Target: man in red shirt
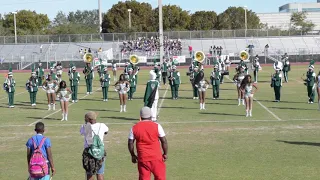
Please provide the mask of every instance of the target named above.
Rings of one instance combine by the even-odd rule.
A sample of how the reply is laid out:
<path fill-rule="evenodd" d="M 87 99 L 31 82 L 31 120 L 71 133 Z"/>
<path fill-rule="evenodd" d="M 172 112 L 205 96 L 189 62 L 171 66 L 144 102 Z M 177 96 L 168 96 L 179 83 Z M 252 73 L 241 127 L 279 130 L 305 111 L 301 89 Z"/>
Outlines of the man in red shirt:
<path fill-rule="evenodd" d="M 151 120 L 151 109 L 148 107 L 143 107 L 140 111 L 140 115 L 141 121 L 132 127 L 129 135 L 128 142 L 128 148 L 132 158 L 132 163 L 138 163 L 139 180 L 151 180 L 151 172 L 154 176 L 154 180 L 166 180 L 166 167 L 164 163 L 167 159 L 168 146 L 164 131 L 161 125 Z M 135 154 L 134 147 L 134 141 L 136 141 L 137 155 Z M 160 141 L 161 142 L 162 150 L 161 152 Z"/>

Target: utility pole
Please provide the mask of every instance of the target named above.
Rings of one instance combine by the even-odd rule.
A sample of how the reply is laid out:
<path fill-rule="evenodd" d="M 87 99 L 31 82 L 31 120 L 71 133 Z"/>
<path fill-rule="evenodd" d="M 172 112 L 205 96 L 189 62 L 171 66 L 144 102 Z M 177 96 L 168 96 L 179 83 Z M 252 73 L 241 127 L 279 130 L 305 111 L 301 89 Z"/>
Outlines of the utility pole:
<path fill-rule="evenodd" d="M 162 65 L 163 61 L 164 52 L 163 39 L 163 22 L 162 7 L 162 0 L 158 0 L 159 18 L 159 32 L 160 48 L 160 62 Z"/>

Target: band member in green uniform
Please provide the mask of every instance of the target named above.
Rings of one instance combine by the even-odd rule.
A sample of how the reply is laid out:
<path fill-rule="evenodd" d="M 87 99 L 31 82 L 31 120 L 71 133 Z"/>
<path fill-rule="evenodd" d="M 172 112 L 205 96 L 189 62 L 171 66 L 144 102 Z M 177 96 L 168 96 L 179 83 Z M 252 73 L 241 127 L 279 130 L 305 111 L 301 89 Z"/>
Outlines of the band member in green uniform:
<path fill-rule="evenodd" d="M 46 79 L 42 86 L 43 90 L 46 91 L 48 103 L 48 110 L 55 110 L 56 92 L 56 87 L 58 86 L 57 81 L 53 80 L 51 76 L 51 74 L 48 74 Z"/>
<path fill-rule="evenodd" d="M 244 72 L 247 76 L 248 72 L 248 69 L 247 64 L 243 61 L 245 60 L 240 60 L 240 64 L 239 62 L 237 69 L 236 67 L 237 72 L 238 70 L 239 72 L 242 67 L 244 70 Z"/>
<path fill-rule="evenodd" d="M 307 90 L 309 99 L 308 102 L 309 104 L 313 104 L 314 102 L 315 95 L 316 83 L 315 85 L 316 79 L 316 75 L 314 71 L 314 67 L 315 66 L 311 65 L 310 64 L 309 69 L 306 75 L 306 79 L 303 80 L 307 83 L 304 84 L 307 86 Z"/>
<path fill-rule="evenodd" d="M 156 79 L 157 81 L 161 82 L 161 72 L 157 63 L 155 63 L 154 68 L 155 69 L 153 69 L 157 76 Z"/>
<path fill-rule="evenodd" d="M 234 83 L 237 87 L 238 97 L 238 106 L 243 105 L 245 105 L 244 96 L 244 95 L 241 90 L 240 88 L 241 84 L 241 83 L 243 80 L 245 76 L 245 67 L 243 66 L 241 66 L 236 69 L 238 69 L 237 73 L 234 77 L 233 79 Z"/>
<path fill-rule="evenodd" d="M 157 121 L 157 106 L 159 97 L 159 93 L 158 90 L 160 86 L 159 80 L 158 82 L 156 79 L 157 75 L 155 74 L 153 70 L 151 70 L 150 73 L 150 79 L 147 84 L 146 87 L 144 98 L 144 106 L 151 108 L 152 115 L 151 120 L 153 121 Z"/>
<path fill-rule="evenodd" d="M 273 74 L 271 78 L 272 78 L 271 81 L 271 87 L 275 88 L 274 89 L 275 97 L 275 101 L 273 102 L 280 102 L 281 93 L 282 81 L 282 76 L 280 72 L 280 71 L 279 67 L 278 70 L 277 68 L 275 74 Z"/>
<path fill-rule="evenodd" d="M 78 87 L 80 79 L 80 73 L 76 72 L 76 68 L 74 65 L 71 70 L 72 70 L 70 74 L 69 73 L 69 78 L 71 90 L 73 92 L 72 95 L 72 100 L 73 104 L 75 101 L 77 104 L 78 100 Z"/>
<path fill-rule="evenodd" d="M 103 71 L 103 75 L 102 73 L 100 77 L 101 88 L 102 86 L 103 97 L 103 101 L 106 101 L 104 102 L 108 101 L 108 91 L 110 83 L 111 77 L 109 73 L 108 74 L 108 70 L 106 66 Z"/>
<path fill-rule="evenodd" d="M 177 68 L 174 64 L 172 67 L 172 71 L 170 73 L 169 80 L 171 88 L 172 98 L 172 99 L 177 100 L 179 96 L 179 92 L 178 94 L 180 84 L 181 84 L 180 76 L 180 72 L 176 70 Z"/>
<path fill-rule="evenodd" d="M 197 76 L 196 75 L 195 81 L 194 83 L 197 88 L 198 88 L 199 94 L 199 98 L 200 110 L 205 110 L 205 105 L 206 91 L 208 88 L 210 83 L 206 80 L 204 76 L 204 72 L 202 71 L 201 70 Z"/>
<path fill-rule="evenodd" d="M 135 74 L 135 83 L 137 86 L 138 82 L 138 76 L 140 69 L 140 67 L 136 65 L 132 65 L 133 69 L 132 67 L 133 71 L 134 76 Z"/>
<path fill-rule="evenodd" d="M 130 64 L 127 62 L 125 63 L 124 74 L 127 73 L 128 73 L 129 69 L 132 68 L 131 62 Z"/>
<path fill-rule="evenodd" d="M 44 79 L 44 69 L 42 68 L 42 64 L 41 61 L 38 65 L 38 67 L 36 71 L 36 73 L 38 80 L 38 86 L 40 86 L 41 88 L 42 84 L 42 80 Z"/>
<path fill-rule="evenodd" d="M 166 60 L 165 59 L 161 67 L 162 76 L 163 84 L 166 85 L 166 82 L 168 74 L 168 61 Z"/>
<path fill-rule="evenodd" d="M 260 69 L 261 71 L 261 65 L 260 67 L 259 59 L 258 54 L 253 62 L 252 67 L 254 74 L 254 82 L 257 83 L 258 83 L 258 73 Z"/>
<path fill-rule="evenodd" d="M 214 66 L 214 70 L 211 73 L 210 80 L 211 78 L 211 83 L 213 91 L 213 99 L 216 100 L 214 99 L 219 99 L 219 90 L 220 82 L 221 74 L 219 70 L 218 72 L 218 66 Z"/>
<path fill-rule="evenodd" d="M 4 84 L 3 85 L 5 91 L 7 92 L 8 96 L 8 102 L 9 108 L 14 108 L 14 99 L 15 87 L 16 83 L 14 79 L 13 78 L 13 74 L 14 73 L 10 72 L 9 71 L 8 76 L 5 80 Z"/>
<path fill-rule="evenodd" d="M 97 69 L 97 70 L 99 77 L 103 76 L 101 75 L 104 74 L 105 65 L 103 64 L 102 63 L 102 59 L 100 59 L 100 64 Z"/>
<path fill-rule="evenodd" d="M 131 101 L 133 97 L 134 92 L 135 94 L 136 88 L 136 76 L 133 72 L 133 69 L 130 68 L 128 71 L 128 80 L 130 84 L 130 89 L 128 93 L 128 100 L 130 100 Z"/>
<path fill-rule="evenodd" d="M 93 68 L 90 63 L 86 63 L 86 65 L 83 71 L 83 73 L 85 77 L 87 91 L 87 95 L 90 94 L 92 94 L 92 88 L 93 72 Z"/>
<path fill-rule="evenodd" d="M 37 72 L 32 71 L 31 76 L 28 80 L 26 84 L 26 89 L 27 89 L 29 93 L 31 106 L 36 106 L 36 98 L 38 90 L 38 79 L 36 73 Z"/>
<path fill-rule="evenodd" d="M 284 59 L 283 73 L 286 84 L 288 81 L 288 73 L 291 69 L 289 59 L 290 58 L 286 57 Z"/>
<path fill-rule="evenodd" d="M 254 93 L 258 90 L 257 86 L 253 83 L 252 84 L 252 80 L 251 75 L 246 75 L 242 82 L 241 83 L 240 89 L 244 95 L 245 99 L 246 113 L 246 117 L 252 117 L 253 98 Z M 252 89 L 255 88 L 255 91 Z"/>
<path fill-rule="evenodd" d="M 193 99 L 199 99 L 198 92 L 199 94 L 198 90 L 198 87 L 195 86 L 195 79 L 199 73 L 199 69 L 198 68 L 200 67 L 196 66 L 195 66 L 192 72 L 191 71 L 190 79 L 193 90 Z"/>
<path fill-rule="evenodd" d="M 59 99 L 62 112 L 62 120 L 60 121 L 68 121 L 68 115 L 69 103 L 70 97 L 73 92 L 68 88 L 66 83 L 63 79 L 59 84 L 58 91 L 57 89 L 56 95 L 57 93 L 57 98 Z"/>

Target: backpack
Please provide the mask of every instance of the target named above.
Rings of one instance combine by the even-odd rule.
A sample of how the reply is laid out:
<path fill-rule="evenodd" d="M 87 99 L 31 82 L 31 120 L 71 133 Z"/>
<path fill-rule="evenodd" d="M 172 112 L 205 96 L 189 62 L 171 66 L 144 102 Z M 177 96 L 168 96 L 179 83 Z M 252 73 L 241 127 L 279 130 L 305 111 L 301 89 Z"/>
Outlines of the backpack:
<path fill-rule="evenodd" d="M 38 147 L 37 147 L 35 142 L 33 138 L 31 138 L 33 143 L 34 149 L 34 151 L 31 157 L 29 164 L 29 173 L 32 178 L 40 178 L 46 176 L 49 172 L 48 173 L 49 169 L 48 166 L 47 161 L 42 152 L 41 149 L 46 139 L 46 137 L 43 137 Z"/>
<path fill-rule="evenodd" d="M 88 151 L 90 155 L 94 158 L 98 160 L 101 160 L 104 156 L 105 152 L 104 154 L 104 145 L 99 136 L 99 134 L 98 136 L 100 129 L 101 125 L 100 123 L 99 129 L 97 134 L 94 133 L 94 131 L 92 131 L 94 134 L 92 141 L 92 143 L 89 148 L 89 151 Z"/>

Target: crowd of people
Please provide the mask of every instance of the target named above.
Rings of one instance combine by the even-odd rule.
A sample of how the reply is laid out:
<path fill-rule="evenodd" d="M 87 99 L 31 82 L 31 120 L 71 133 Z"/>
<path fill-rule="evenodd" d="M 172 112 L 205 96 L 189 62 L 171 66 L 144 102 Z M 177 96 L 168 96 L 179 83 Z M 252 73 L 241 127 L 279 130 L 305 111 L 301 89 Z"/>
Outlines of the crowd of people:
<path fill-rule="evenodd" d="M 159 52 L 160 48 L 160 42 L 159 37 L 155 36 L 157 37 L 149 37 L 151 38 L 145 37 L 140 37 L 134 40 L 124 41 L 120 46 L 122 58 L 129 57 L 129 56 L 138 52 L 141 53 L 146 56 L 154 56 Z M 165 55 L 169 56 L 176 55 L 181 55 L 182 51 L 182 43 L 180 39 L 169 39 L 169 38 L 165 36 L 164 38 L 164 42 L 163 46 L 164 46 Z"/>

